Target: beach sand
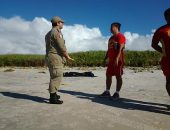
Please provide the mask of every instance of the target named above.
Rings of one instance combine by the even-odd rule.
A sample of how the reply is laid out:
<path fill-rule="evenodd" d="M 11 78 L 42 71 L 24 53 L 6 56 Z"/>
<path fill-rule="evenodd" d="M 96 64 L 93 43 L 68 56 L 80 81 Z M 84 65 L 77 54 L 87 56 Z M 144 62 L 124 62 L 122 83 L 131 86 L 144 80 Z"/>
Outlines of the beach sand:
<path fill-rule="evenodd" d="M 156 69 L 138 71 L 127 68 L 125 68 L 123 78 L 123 85 L 120 94 L 121 98 L 116 101 L 104 98 L 100 98 L 97 96 L 105 90 L 105 68 L 65 68 L 65 72 L 77 72 L 92 71 L 96 77 L 66 77 L 64 78 L 58 94 L 59 94 L 64 102 L 62 105 L 49 104 L 48 101 L 49 95 L 48 91 L 49 73 L 46 68 L 0 68 L 0 130 L 114 130 L 170 130 L 170 111 L 167 110 L 166 105 L 170 103 L 170 99 L 165 88 L 165 78 L 163 75 L 161 70 L 154 70 Z M 111 89 L 111 93 L 113 94 L 115 90 L 115 79 L 113 76 L 113 81 Z"/>

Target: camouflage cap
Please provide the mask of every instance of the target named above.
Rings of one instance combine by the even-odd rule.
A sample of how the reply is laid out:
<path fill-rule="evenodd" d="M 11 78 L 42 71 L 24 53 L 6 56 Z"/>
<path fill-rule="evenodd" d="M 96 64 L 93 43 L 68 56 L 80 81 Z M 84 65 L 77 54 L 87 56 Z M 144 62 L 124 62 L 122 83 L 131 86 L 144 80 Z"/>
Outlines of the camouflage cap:
<path fill-rule="evenodd" d="M 51 23 L 63 22 L 64 24 L 64 20 L 63 20 L 59 17 L 57 16 L 55 16 L 51 19 Z"/>

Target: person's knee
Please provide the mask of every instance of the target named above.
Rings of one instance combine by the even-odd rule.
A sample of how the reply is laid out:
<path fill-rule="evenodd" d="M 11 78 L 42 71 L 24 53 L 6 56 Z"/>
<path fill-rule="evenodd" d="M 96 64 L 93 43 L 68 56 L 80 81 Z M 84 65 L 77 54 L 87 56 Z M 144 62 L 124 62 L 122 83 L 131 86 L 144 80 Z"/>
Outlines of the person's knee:
<path fill-rule="evenodd" d="M 122 76 L 116 76 L 117 81 L 118 80 L 122 80 Z"/>
<path fill-rule="evenodd" d="M 112 76 L 108 75 L 106 75 L 106 79 L 112 79 Z"/>
<path fill-rule="evenodd" d="M 59 78 L 59 77 L 63 77 L 63 72 L 62 68 L 55 68 L 52 70 L 52 74 L 50 75 L 52 75 L 52 79 Z"/>

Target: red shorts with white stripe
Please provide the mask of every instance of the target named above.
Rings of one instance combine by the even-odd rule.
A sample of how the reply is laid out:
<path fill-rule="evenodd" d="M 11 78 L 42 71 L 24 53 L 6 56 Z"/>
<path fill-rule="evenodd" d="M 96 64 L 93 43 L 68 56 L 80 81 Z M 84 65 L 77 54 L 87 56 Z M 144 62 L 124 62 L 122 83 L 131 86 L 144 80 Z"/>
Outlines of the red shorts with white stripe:
<path fill-rule="evenodd" d="M 119 76 L 123 75 L 123 67 L 124 65 L 121 61 L 120 63 L 119 61 L 118 66 L 116 66 L 112 63 L 109 63 L 107 67 L 106 74 L 106 75 L 111 76 Z"/>

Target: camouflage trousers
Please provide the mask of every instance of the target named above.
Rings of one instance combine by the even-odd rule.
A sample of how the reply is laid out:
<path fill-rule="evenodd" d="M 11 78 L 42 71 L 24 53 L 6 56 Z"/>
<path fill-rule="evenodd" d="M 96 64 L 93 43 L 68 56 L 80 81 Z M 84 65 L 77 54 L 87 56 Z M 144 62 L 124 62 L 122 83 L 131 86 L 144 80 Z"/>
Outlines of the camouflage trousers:
<path fill-rule="evenodd" d="M 60 85 L 63 77 L 63 64 L 61 56 L 60 56 L 56 54 L 49 54 L 47 55 L 46 56 L 46 63 L 49 69 L 50 76 L 49 91 L 50 93 L 54 93 L 58 91 Z"/>

